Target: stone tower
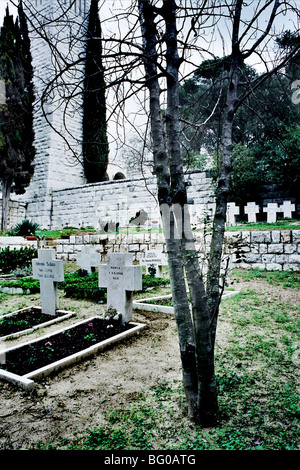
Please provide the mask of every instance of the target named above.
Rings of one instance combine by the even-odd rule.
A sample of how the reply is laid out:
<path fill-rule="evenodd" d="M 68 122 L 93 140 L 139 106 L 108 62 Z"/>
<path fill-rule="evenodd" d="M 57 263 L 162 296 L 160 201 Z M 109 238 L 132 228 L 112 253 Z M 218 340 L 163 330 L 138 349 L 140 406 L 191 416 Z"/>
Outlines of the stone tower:
<path fill-rule="evenodd" d="M 81 162 L 82 110 L 81 94 L 83 83 L 83 74 L 84 66 L 82 61 L 65 71 L 66 65 L 78 60 L 83 54 L 90 0 L 34 0 L 24 1 L 24 9 L 30 20 L 28 24 L 31 46 L 36 100 L 34 118 L 35 144 L 36 149 L 35 170 L 32 180 L 22 200 L 27 203 L 26 218 L 39 223 L 41 227 L 48 229 L 51 225 L 51 195 L 52 191 L 82 185 L 86 183 Z"/>

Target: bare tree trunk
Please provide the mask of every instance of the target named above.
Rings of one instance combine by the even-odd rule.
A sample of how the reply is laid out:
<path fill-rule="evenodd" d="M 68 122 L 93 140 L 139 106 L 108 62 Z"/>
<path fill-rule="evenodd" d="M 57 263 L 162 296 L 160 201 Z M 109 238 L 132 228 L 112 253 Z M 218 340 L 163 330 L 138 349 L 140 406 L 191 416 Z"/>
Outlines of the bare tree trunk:
<path fill-rule="evenodd" d="M 210 317 L 205 289 L 193 238 L 187 204 L 187 193 L 182 164 L 180 144 L 179 115 L 179 80 L 178 73 L 180 62 L 178 54 L 176 19 L 176 6 L 174 1 L 164 1 L 166 29 L 167 89 L 168 93 L 167 102 L 167 113 L 166 117 L 168 145 L 170 160 L 171 188 L 173 202 L 181 206 L 181 215 L 180 213 L 182 231 L 181 236 L 181 257 L 187 278 L 191 300 L 194 331 L 194 350 L 196 366 L 195 379 L 197 386 L 197 399 L 191 412 L 194 420 L 203 424 L 212 424 L 217 410 L 217 390 L 214 372 L 214 357 L 210 333 Z"/>
<path fill-rule="evenodd" d="M 157 54 L 156 49 L 157 41 L 153 10 L 148 1 L 139 0 L 139 6 L 140 20 L 144 44 L 144 60 L 148 90 L 149 90 L 150 108 L 151 132 L 153 143 L 154 167 L 157 179 L 159 205 L 161 209 L 162 222 L 164 231 L 168 256 L 168 262 L 175 316 L 178 334 L 180 351 L 183 369 L 183 381 L 190 415 L 194 415 L 193 411 L 197 402 L 197 380 L 195 356 L 195 348 L 193 334 L 193 330 L 185 282 L 183 266 L 181 260 L 180 241 L 176 236 L 176 231 L 174 213 L 172 209 L 172 198 L 170 184 L 169 158 L 166 146 L 160 102 L 160 95 L 161 91 L 159 86 L 157 68 Z"/>
<path fill-rule="evenodd" d="M 9 205 L 11 190 L 11 184 L 9 181 L 2 179 L 2 213 L 1 226 L 1 230 L 7 230 L 8 217 L 9 209 Z"/>
<path fill-rule="evenodd" d="M 219 167 L 219 172 L 216 193 L 216 206 L 213 225 L 212 239 L 210 248 L 207 281 L 207 292 L 209 308 L 212 315 L 211 322 L 211 334 L 213 345 L 215 341 L 218 313 L 220 301 L 220 270 L 223 247 L 228 197 L 230 186 L 230 176 L 232 165 L 232 161 L 233 139 L 232 135 L 233 129 L 233 122 L 237 100 L 238 78 L 239 66 L 242 59 L 239 47 L 239 32 L 241 12 L 243 0 L 237 0 L 236 2 L 233 27 L 231 63 L 224 115 L 224 119 L 221 140 L 221 153 Z"/>
<path fill-rule="evenodd" d="M 180 149 L 179 120 L 178 69 L 180 64 L 177 47 L 176 14 L 176 6 L 174 1 L 164 1 L 160 13 L 166 23 L 167 97 L 166 128 L 166 139 L 164 135 L 160 99 L 160 91 L 157 72 L 156 33 L 153 8 L 148 0 L 139 0 L 139 7 L 145 55 L 144 59 L 148 89 L 150 94 L 150 114 L 154 156 L 154 163 L 157 180 L 160 207 L 164 206 L 168 209 L 162 212 L 162 218 L 167 250 L 173 301 L 179 341 L 184 385 L 190 418 L 197 422 L 208 425 L 213 424 L 217 408 L 217 392 L 214 371 L 214 357 L 210 333 L 210 316 L 204 284 L 193 240 L 187 208 L 187 194 Z M 189 306 L 185 274 L 186 273 L 192 304 L 192 313 Z M 173 210 L 175 205 L 178 210 Z"/>

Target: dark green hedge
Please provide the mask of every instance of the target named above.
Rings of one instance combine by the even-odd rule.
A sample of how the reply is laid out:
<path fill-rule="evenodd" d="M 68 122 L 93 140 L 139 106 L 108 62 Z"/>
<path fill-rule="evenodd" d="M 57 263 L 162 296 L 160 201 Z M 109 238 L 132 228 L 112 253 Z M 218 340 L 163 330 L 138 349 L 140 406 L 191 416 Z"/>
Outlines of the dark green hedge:
<path fill-rule="evenodd" d="M 30 266 L 33 259 L 37 257 L 37 250 L 33 247 L 23 247 L 19 249 L 13 248 L 15 249 L 10 249 L 10 246 L 0 250 L 0 270 L 5 274 L 10 272 L 14 270 L 19 267 L 20 268 L 26 266 Z"/>

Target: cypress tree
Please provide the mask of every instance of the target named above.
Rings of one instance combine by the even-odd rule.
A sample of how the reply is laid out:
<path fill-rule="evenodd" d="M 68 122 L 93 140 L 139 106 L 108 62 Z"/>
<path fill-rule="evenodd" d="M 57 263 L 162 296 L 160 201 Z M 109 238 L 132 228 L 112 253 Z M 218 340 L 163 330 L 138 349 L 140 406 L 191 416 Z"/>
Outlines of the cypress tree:
<path fill-rule="evenodd" d="M 104 71 L 102 61 L 101 26 L 98 11 L 98 0 L 92 0 L 89 14 L 88 27 L 88 35 L 86 47 L 85 74 L 83 104 L 83 143 L 82 147 L 83 153 L 83 159 L 85 175 L 89 183 L 103 181 L 108 178 L 106 172 L 108 164 L 108 158 L 109 150 L 107 136 L 106 109 L 105 90 Z"/>
<path fill-rule="evenodd" d="M 7 7 L 0 35 L 0 78 L 5 83 L 6 97 L 6 102 L 0 106 L 0 170 L 2 190 L 2 214 L 1 229 L 6 230 L 7 222 L 10 193 L 23 194 L 31 179 L 34 170 L 33 161 L 35 154 L 33 143 L 34 138 L 33 125 L 33 98 L 32 71 L 29 39 L 21 0 L 18 12 L 20 17 L 15 22 Z"/>

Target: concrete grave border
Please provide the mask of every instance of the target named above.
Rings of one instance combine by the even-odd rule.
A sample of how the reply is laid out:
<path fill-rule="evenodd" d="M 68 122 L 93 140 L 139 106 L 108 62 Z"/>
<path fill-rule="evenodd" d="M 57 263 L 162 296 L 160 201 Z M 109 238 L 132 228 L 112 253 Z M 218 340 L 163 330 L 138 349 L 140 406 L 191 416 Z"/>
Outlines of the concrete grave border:
<path fill-rule="evenodd" d="M 153 304 L 147 303 L 148 301 L 168 299 L 172 298 L 172 294 L 167 295 L 147 298 L 146 298 L 135 300 L 133 303 L 133 307 L 134 309 L 138 309 L 143 311 L 147 311 L 159 313 L 165 313 L 174 314 L 174 308 L 172 307 Z M 225 293 L 224 293 L 222 297 L 222 300 L 224 300 L 229 297 L 230 297 L 239 293 L 238 291 L 229 291 Z"/>
<path fill-rule="evenodd" d="M 33 390 L 35 386 L 35 383 L 33 379 L 39 379 L 49 375 L 54 372 L 57 372 L 70 365 L 78 362 L 88 357 L 96 354 L 100 351 L 137 333 L 146 327 L 147 325 L 133 322 L 128 323 L 134 327 L 129 330 L 114 336 L 71 355 L 34 371 L 28 373 L 22 376 L 0 369 L 0 379 L 14 384 L 26 390 Z M 82 323 L 86 323 L 102 317 L 96 316 L 88 318 L 69 326 L 56 331 L 50 334 L 16 346 L 3 351 L 4 354 L 14 350 L 20 349 L 21 347 L 33 344 L 39 341 L 48 339 L 57 334 L 75 327 Z"/>
<path fill-rule="evenodd" d="M 49 314 L 49 321 L 44 322 L 24 330 L 19 331 L 5 336 L 0 337 L 0 341 L 4 341 L 8 339 L 14 338 L 31 333 L 36 330 L 42 328 L 46 327 L 54 323 L 58 323 L 71 317 L 77 314 L 74 312 L 62 310 L 58 310 L 57 313 L 62 315 L 58 317 L 54 318 Z M 23 308 L 14 312 L 0 316 L 0 320 L 4 318 L 7 318 L 29 311 L 34 308 L 35 309 L 42 311 L 41 307 L 32 305 L 33 306 Z"/>

